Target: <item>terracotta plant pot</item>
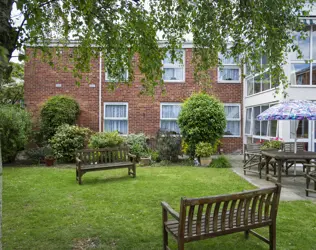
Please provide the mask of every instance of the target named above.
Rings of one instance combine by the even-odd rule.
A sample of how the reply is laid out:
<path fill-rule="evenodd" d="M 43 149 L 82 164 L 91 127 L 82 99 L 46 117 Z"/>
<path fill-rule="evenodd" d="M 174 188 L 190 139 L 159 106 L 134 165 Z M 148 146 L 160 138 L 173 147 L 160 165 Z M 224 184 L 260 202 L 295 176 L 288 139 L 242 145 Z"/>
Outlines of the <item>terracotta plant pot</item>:
<path fill-rule="evenodd" d="M 55 161 L 55 159 L 46 159 L 44 160 L 46 165 L 47 166 L 53 166 Z"/>
<path fill-rule="evenodd" d="M 200 160 L 201 166 L 209 166 L 210 165 L 212 161 L 212 157 L 211 156 L 209 157 L 200 157 Z"/>

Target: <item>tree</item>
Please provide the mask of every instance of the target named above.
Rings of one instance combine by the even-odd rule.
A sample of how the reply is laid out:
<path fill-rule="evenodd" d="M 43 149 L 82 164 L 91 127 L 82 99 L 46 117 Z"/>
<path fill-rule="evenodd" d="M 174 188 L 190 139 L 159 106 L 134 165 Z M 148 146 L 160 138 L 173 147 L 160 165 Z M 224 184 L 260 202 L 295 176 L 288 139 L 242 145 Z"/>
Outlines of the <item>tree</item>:
<path fill-rule="evenodd" d="M 214 97 L 207 94 L 201 93 L 197 93 L 199 94 L 194 94 L 186 100 L 183 104 L 178 118 L 178 122 L 183 140 L 188 144 L 188 150 L 191 157 L 195 156 L 196 145 L 201 142 L 205 142 L 210 143 L 214 146 L 218 140 L 223 136 L 226 125 L 226 117 L 223 104 L 219 100 Z"/>
<path fill-rule="evenodd" d="M 79 82 L 83 72 L 89 71 L 91 59 L 97 57 L 101 51 L 105 56 L 104 66 L 111 69 L 113 77 L 122 81 L 121 68 L 127 68 L 129 72 L 128 82 L 132 82 L 134 74 L 132 70 L 135 62 L 135 52 L 139 55 L 138 65 L 143 77 L 142 81 L 143 87 L 142 92 L 153 93 L 158 85 L 163 87 L 161 62 L 167 50 L 171 50 L 172 59 L 176 57 L 175 49 L 179 47 L 188 33 L 192 33 L 195 48 L 193 58 L 197 81 L 202 84 L 210 82 L 209 75 L 207 71 L 220 63 L 217 57 L 219 52 L 226 56 L 231 56 L 243 63 L 249 62 L 260 69 L 258 65 L 259 58 L 263 53 L 267 54 L 273 84 L 288 84 L 282 69 L 284 62 L 284 52 L 291 50 L 297 50 L 298 46 L 293 44 L 293 38 L 289 31 L 297 30 L 303 33 L 303 26 L 298 17 L 308 15 L 303 9 L 306 0 L 219 0 L 215 1 L 201 0 L 158 1 L 153 0 L 18 0 L 0 0 L 0 82 L 9 75 L 12 69 L 8 63 L 14 50 L 22 48 L 27 41 L 30 45 L 39 46 L 46 56 L 48 61 L 52 62 L 53 50 L 48 48 L 52 37 L 57 38 L 60 44 L 68 44 L 70 36 L 78 42 L 73 59 L 74 64 L 73 71 Z M 13 3 L 24 17 L 18 26 L 14 25 L 11 14 Z M 162 47 L 158 44 L 157 37 L 158 31 L 162 34 L 161 38 L 166 40 Z M 227 46 L 227 40 L 231 40 L 231 47 Z"/>
<path fill-rule="evenodd" d="M 10 75 L 0 86 L 0 104 L 15 104 L 24 100 L 24 85 L 23 87 L 24 79 L 24 64 L 14 63 L 11 62 L 8 64 L 12 67 L 12 71 Z"/>

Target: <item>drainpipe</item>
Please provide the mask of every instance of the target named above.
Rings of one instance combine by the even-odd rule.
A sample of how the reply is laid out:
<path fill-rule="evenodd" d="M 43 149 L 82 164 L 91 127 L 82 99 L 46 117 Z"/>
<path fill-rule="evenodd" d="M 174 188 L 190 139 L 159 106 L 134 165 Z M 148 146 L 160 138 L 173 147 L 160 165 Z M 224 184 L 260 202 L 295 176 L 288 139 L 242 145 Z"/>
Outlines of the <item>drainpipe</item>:
<path fill-rule="evenodd" d="M 103 131 L 102 130 L 101 125 L 102 127 L 102 52 L 100 52 L 99 63 L 99 132 Z"/>

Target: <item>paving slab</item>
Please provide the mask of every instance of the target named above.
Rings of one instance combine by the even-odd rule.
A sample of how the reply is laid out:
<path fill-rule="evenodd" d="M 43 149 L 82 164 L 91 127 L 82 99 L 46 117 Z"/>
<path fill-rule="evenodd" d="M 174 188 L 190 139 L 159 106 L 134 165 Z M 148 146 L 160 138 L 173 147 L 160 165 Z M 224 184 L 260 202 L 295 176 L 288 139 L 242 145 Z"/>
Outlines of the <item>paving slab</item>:
<path fill-rule="evenodd" d="M 287 177 L 283 174 L 282 179 L 281 200 L 284 201 L 307 200 L 310 200 L 316 202 L 316 194 L 312 194 L 308 197 L 306 197 L 305 192 L 305 180 L 304 176 Z M 259 188 L 262 188 L 274 186 L 274 183 L 270 181 L 266 181 L 264 174 L 261 180 L 258 174 L 248 172 L 245 176 L 243 169 L 243 155 L 226 155 L 231 162 L 233 167 L 232 170 L 237 174 L 246 180 L 250 183 Z M 304 174 L 302 165 L 297 165 L 297 175 L 301 175 Z M 293 166 L 289 171 L 290 174 L 293 174 Z"/>

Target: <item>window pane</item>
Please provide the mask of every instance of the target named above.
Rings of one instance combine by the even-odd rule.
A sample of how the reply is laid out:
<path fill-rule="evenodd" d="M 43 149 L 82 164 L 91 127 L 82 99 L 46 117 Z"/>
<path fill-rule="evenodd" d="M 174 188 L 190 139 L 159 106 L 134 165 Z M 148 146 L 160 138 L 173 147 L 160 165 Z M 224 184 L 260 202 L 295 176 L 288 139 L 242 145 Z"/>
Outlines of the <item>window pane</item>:
<path fill-rule="evenodd" d="M 258 107 L 254 107 L 254 118 L 253 116 L 254 122 L 253 135 L 260 135 L 260 123 L 259 119 L 258 121 L 256 117 L 261 113 L 260 110 L 260 106 Z"/>
<path fill-rule="evenodd" d="M 167 52 L 165 57 L 163 61 L 164 64 L 171 64 L 178 65 L 184 63 L 179 61 L 180 60 L 176 60 L 172 63 L 171 59 L 171 55 L 170 52 Z M 183 56 L 184 51 L 182 50 L 177 50 L 176 53 L 177 56 L 181 54 Z"/>
<path fill-rule="evenodd" d="M 162 105 L 162 118 L 172 118 L 177 119 L 181 109 L 181 105 Z"/>
<path fill-rule="evenodd" d="M 183 75 L 183 70 L 185 69 L 181 68 L 164 68 L 163 80 L 184 80 Z"/>
<path fill-rule="evenodd" d="M 238 119 L 240 118 L 239 111 L 239 106 L 224 106 L 226 117 L 228 119 Z"/>
<path fill-rule="evenodd" d="M 240 121 L 227 121 L 227 124 L 225 130 L 224 135 L 230 135 L 239 136 L 240 134 Z"/>
<path fill-rule="evenodd" d="M 219 76 L 219 80 L 223 80 L 227 81 L 231 80 L 235 81 L 239 81 L 239 69 L 226 67 L 221 69 L 220 68 Z"/>
<path fill-rule="evenodd" d="M 257 93 L 261 91 L 261 80 L 259 76 L 258 76 L 254 78 L 254 93 Z"/>
<path fill-rule="evenodd" d="M 309 121 L 306 119 L 298 121 L 290 121 L 291 125 L 290 123 L 291 138 L 294 139 L 295 137 L 295 133 L 297 138 L 308 138 L 308 131 Z"/>
<path fill-rule="evenodd" d="M 106 79 L 108 81 L 117 81 L 117 79 L 115 77 L 111 76 L 111 72 L 109 69 L 107 70 Z M 123 71 L 122 69 L 121 79 L 126 80 L 128 79 L 128 71 L 124 69 Z"/>
<path fill-rule="evenodd" d="M 117 131 L 121 134 L 127 134 L 127 121 L 125 120 L 105 120 L 104 130 L 108 132 Z"/>
<path fill-rule="evenodd" d="M 313 40 L 312 47 L 312 57 L 315 61 L 316 59 L 316 46 L 315 48 L 316 44 L 316 25 L 313 26 L 312 37 L 312 42 Z"/>
<path fill-rule="evenodd" d="M 315 85 L 316 85 L 316 64 L 312 64 L 312 84 Z M 316 45 L 316 40 L 315 43 Z M 316 48 L 315 49 L 316 51 Z"/>
<path fill-rule="evenodd" d="M 302 39 L 302 38 L 299 32 L 294 32 L 295 40 L 295 45 L 296 43 L 299 47 L 302 53 L 303 56 L 304 57 L 300 59 L 308 59 L 310 58 L 310 26 L 306 26 L 305 32 L 306 30 L 307 34 L 307 35 L 305 39 Z M 298 53 L 291 53 L 291 58 L 289 59 L 294 60 L 299 59 L 301 58 L 298 58 Z"/>
<path fill-rule="evenodd" d="M 245 130 L 245 134 L 251 134 L 251 126 L 252 112 L 252 108 L 250 108 L 246 110 L 246 119 Z"/>
<path fill-rule="evenodd" d="M 261 136 L 267 136 L 268 122 L 269 121 L 261 121 Z M 261 112 L 263 112 L 269 108 L 269 106 L 262 106 L 261 108 Z"/>
<path fill-rule="evenodd" d="M 270 75 L 267 73 L 265 73 L 262 80 L 262 91 L 264 91 L 270 89 Z"/>
<path fill-rule="evenodd" d="M 291 64 L 291 75 L 290 77 L 291 85 L 309 85 L 310 83 L 310 64 Z"/>
<path fill-rule="evenodd" d="M 221 56 L 220 57 L 222 61 L 223 66 L 225 64 L 237 64 L 237 63 L 232 57 L 228 58 L 225 58 Z"/>
<path fill-rule="evenodd" d="M 173 131 L 177 133 L 180 133 L 180 130 L 178 125 L 176 121 L 171 121 L 161 120 L 161 130 L 166 131 Z"/>
<path fill-rule="evenodd" d="M 251 78 L 247 80 L 247 95 L 252 95 L 254 92 L 254 88 L 253 90 L 254 86 L 253 87 L 254 83 L 254 80 L 255 79 Z"/>
<path fill-rule="evenodd" d="M 276 134 L 277 126 L 277 122 L 276 120 L 273 120 L 269 121 L 269 136 L 274 137 L 278 136 Z"/>
<path fill-rule="evenodd" d="M 125 105 L 106 105 L 105 108 L 105 118 L 118 118 L 122 117 L 123 118 L 127 118 L 127 106 Z"/>

